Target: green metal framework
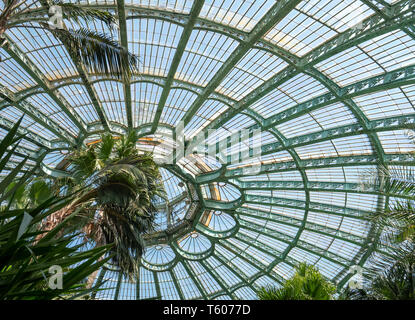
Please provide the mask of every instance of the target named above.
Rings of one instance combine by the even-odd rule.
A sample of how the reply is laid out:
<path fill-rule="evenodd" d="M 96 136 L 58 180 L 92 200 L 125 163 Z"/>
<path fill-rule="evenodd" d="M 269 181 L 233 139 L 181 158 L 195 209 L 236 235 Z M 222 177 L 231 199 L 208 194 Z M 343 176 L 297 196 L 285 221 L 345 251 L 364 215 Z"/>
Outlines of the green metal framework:
<path fill-rule="evenodd" d="M 147 237 L 148 246 L 136 283 L 130 283 L 109 265 L 102 268 L 96 281 L 107 280 L 106 286 L 114 289 L 94 293 L 95 299 L 255 299 L 255 288 L 269 283 L 279 285 L 292 274 L 294 266 L 303 260 L 317 265 L 324 276 L 336 283 L 340 291 L 350 278 L 349 268 L 354 265 L 364 266 L 376 247 L 379 232 L 370 223 L 370 215 L 391 201 L 374 188 L 361 189 L 360 179 L 369 172 L 376 172 L 378 166 L 413 166 L 415 162 L 407 132 L 415 126 L 415 1 L 351 0 L 346 1 L 270 0 L 251 1 L 215 0 L 192 0 L 156 1 L 114 0 L 77 3 L 107 10 L 117 16 L 119 32 L 116 36 L 121 44 L 140 56 L 140 72 L 123 81 L 98 74 L 91 74 L 50 35 L 22 27 L 6 34 L 7 41 L 0 49 L 0 136 L 4 135 L 21 115 L 25 115 L 20 133 L 25 134 L 24 141 L 9 163 L 9 169 L 17 166 L 21 157 L 30 157 L 22 171 L 55 176 L 64 174 L 55 168 L 70 147 L 79 145 L 107 130 L 116 135 L 133 128 L 142 137 L 165 140 L 179 136 L 178 123 L 184 123 L 185 157 L 174 151 L 174 163 L 165 165 L 167 186 L 173 190 L 178 181 L 185 182 L 185 194 L 172 194 L 171 206 L 183 206 L 181 221 Z M 43 18 L 39 15 L 38 6 L 48 6 L 50 2 L 44 0 L 28 2 L 29 11 L 16 24 Z M 137 147 L 159 154 L 172 152 L 164 145 L 149 146 L 139 140 Z M 94 23 L 87 27 L 103 30 L 102 24 Z M 256 131 L 260 131 L 261 142 L 255 140 Z M 213 136 L 207 133 L 217 128 Z"/>

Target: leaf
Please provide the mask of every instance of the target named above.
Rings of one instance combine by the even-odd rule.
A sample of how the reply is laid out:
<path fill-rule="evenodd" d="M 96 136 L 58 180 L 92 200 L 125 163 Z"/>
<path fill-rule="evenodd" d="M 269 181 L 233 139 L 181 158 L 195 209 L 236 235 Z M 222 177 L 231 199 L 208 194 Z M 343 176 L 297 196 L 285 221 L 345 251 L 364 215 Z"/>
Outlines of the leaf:
<path fill-rule="evenodd" d="M 15 240 L 19 240 L 22 235 L 26 232 L 30 224 L 33 219 L 33 217 L 29 214 L 25 212 L 24 211 L 23 219 L 21 223 L 17 234 L 17 239 Z"/>

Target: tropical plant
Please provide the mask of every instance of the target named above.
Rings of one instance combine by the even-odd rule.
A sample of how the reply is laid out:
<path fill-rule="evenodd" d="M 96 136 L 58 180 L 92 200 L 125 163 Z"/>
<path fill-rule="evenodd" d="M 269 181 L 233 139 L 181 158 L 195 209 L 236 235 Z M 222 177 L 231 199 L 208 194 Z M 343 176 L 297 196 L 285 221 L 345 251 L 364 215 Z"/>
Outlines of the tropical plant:
<path fill-rule="evenodd" d="M 400 246 L 391 254 L 373 259 L 371 266 L 367 267 L 363 275 L 364 280 L 361 288 L 352 289 L 348 287 L 344 289 L 339 299 L 354 300 L 415 300 L 415 248 L 412 243 Z"/>
<path fill-rule="evenodd" d="M 342 292 L 341 299 L 373 300 L 386 300 L 415 299 L 415 201 L 415 172 L 411 166 L 389 167 L 379 164 L 375 172 L 370 171 L 362 178 L 362 190 L 370 189 L 374 190 L 385 196 L 391 197 L 389 202 L 385 209 L 379 210 L 371 217 L 371 221 L 380 235 L 376 245 L 378 250 L 377 254 L 371 257 L 363 275 L 363 287 L 358 289 L 347 288 Z M 408 137 L 413 140 L 413 136 Z"/>
<path fill-rule="evenodd" d="M 95 73 L 103 73 L 107 75 L 111 75 L 121 78 L 128 76 L 137 71 L 138 57 L 128 52 L 127 48 L 120 46 L 118 42 L 114 41 L 110 35 L 80 27 L 75 30 L 65 27 L 64 20 L 74 22 L 80 25 L 85 22 L 96 21 L 102 21 L 109 31 L 113 31 L 116 21 L 114 17 L 111 13 L 90 7 L 86 7 L 56 0 L 50 2 L 46 0 L 40 1 L 40 6 L 28 6 L 26 0 L 3 0 L 0 3 L 0 47 L 7 46 L 8 41 L 6 36 L 7 32 L 16 28 L 24 27 L 29 30 L 34 29 L 41 29 L 52 34 L 63 43 L 69 54 L 75 61 L 79 61 L 87 67 L 88 71 Z"/>
<path fill-rule="evenodd" d="M 384 210 L 379 210 L 372 218 L 372 222 L 380 229 L 384 230 L 383 241 L 389 243 L 398 244 L 406 241 L 415 242 L 415 173 L 413 168 L 405 166 L 388 168 L 379 164 L 377 172 L 369 172 L 362 184 L 364 189 L 370 187 L 374 188 L 384 195 L 394 197 L 399 200 L 391 202 Z"/>
<path fill-rule="evenodd" d="M 323 277 L 316 267 L 301 262 L 296 268 L 296 272 L 293 277 L 285 281 L 281 287 L 269 286 L 259 288 L 257 292 L 258 298 L 261 300 L 331 300 L 337 288 Z"/>
<path fill-rule="evenodd" d="M 38 226 L 41 221 L 60 209 L 70 201 L 70 197 L 58 199 L 42 197 L 47 193 L 42 191 L 42 184 L 37 181 L 33 182 L 36 187 L 28 189 L 33 193 L 26 193 L 28 197 L 33 196 L 32 200 L 28 201 L 24 200 L 22 185 L 30 183 L 35 171 L 21 175 L 21 170 L 28 159 L 25 159 L 13 169 L 7 168 L 8 162 L 22 138 L 16 134 L 21 120 L 8 132 L 0 143 L 0 172 L 2 176 L 0 183 L 0 201 L 2 205 L 0 211 L 0 300 L 20 300 L 25 299 L 34 300 L 59 298 L 64 299 L 76 298 L 97 290 L 101 284 L 88 289 L 84 282 L 89 275 L 97 270 L 107 261 L 111 258 L 110 256 L 97 262 L 97 258 L 106 255 L 111 246 L 100 247 L 87 251 L 82 244 L 74 245 L 75 234 L 56 237 L 59 232 L 71 218 L 70 217 L 45 234 L 39 241 L 34 240 L 39 233 Z M 55 283 L 50 278 L 50 267 L 61 267 L 63 272 L 61 287 L 53 288 L 49 286 L 49 282 Z"/>
<path fill-rule="evenodd" d="M 398 200 L 392 202 L 383 210 L 379 210 L 372 218 L 372 222 L 379 231 L 380 235 L 377 248 L 381 249 L 377 255 L 372 257 L 363 275 L 364 285 L 361 289 L 351 289 L 347 287 L 343 292 L 339 299 L 368 300 L 400 300 L 415 299 L 415 208 L 414 204 L 415 196 L 415 176 L 412 167 L 389 168 L 379 165 L 376 172 L 369 172 L 361 185 L 365 188 L 374 188 L 385 195 L 393 197 Z"/>
<path fill-rule="evenodd" d="M 143 235 L 154 230 L 157 210 L 153 202 L 157 196 L 163 197 L 163 189 L 160 181 L 161 177 L 157 165 L 150 154 L 140 154 L 136 148 L 137 136 L 134 130 L 125 135 L 115 138 L 108 134 L 102 135 L 100 141 L 73 151 L 67 158 L 66 177 L 56 180 L 54 188 L 57 194 L 72 192 L 82 189 L 78 196 L 67 206 L 49 217 L 43 225 L 43 230 L 48 230 L 54 228 L 56 224 L 72 214 L 76 215 L 70 229 L 65 230 L 66 233 L 81 229 L 86 238 L 92 241 L 98 246 L 105 244 L 115 244 L 110 252 L 115 254 L 112 260 L 113 264 L 118 266 L 123 274 L 131 278 L 138 273 L 139 261 L 144 249 Z"/>

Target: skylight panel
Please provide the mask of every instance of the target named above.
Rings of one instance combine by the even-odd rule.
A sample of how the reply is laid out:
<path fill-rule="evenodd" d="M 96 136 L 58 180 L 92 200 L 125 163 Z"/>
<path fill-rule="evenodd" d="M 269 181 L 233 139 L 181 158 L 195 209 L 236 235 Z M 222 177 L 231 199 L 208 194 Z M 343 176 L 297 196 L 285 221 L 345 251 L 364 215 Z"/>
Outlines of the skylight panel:
<path fill-rule="evenodd" d="M 276 181 L 302 181 L 302 177 L 299 171 L 286 171 L 282 172 L 278 172 L 266 174 L 261 175 L 251 176 L 238 177 L 238 180 L 243 181 L 269 181 L 267 180 Z"/>
<path fill-rule="evenodd" d="M 367 41 L 359 45 L 371 58 L 383 67 L 386 71 L 390 71 L 401 68 L 406 66 L 415 64 L 415 40 L 401 30 L 398 30 Z"/>
<path fill-rule="evenodd" d="M 300 240 L 306 242 L 324 250 L 327 250 L 330 246 L 333 240 L 333 238 L 328 236 L 306 230 L 303 230 L 300 237 Z"/>
<path fill-rule="evenodd" d="M 346 193 L 342 192 L 321 192 L 311 191 L 310 194 L 310 201 L 320 203 L 338 206 L 344 207 L 345 206 L 346 198 Z"/>
<path fill-rule="evenodd" d="M 245 286 L 234 291 L 234 293 L 238 298 L 242 300 L 245 299 L 254 300 L 258 299 L 257 296 L 256 292 L 255 292 L 249 287 Z"/>
<path fill-rule="evenodd" d="M 157 293 L 155 285 L 154 273 L 152 271 L 148 270 L 143 267 L 140 268 L 139 285 L 139 291 L 140 299 L 152 298 L 157 296 Z"/>
<path fill-rule="evenodd" d="M 136 289 L 137 285 L 135 283 L 131 282 L 124 276 L 123 277 L 120 286 L 119 292 L 118 295 L 118 300 L 130 300 L 131 298 L 136 296 Z"/>
<path fill-rule="evenodd" d="M 287 63 L 271 54 L 261 50 L 255 49 L 250 49 L 245 55 L 229 73 L 219 86 L 217 91 L 239 101 L 253 90 L 266 81 L 285 67 Z"/>
<path fill-rule="evenodd" d="M 342 167 L 330 167 L 326 168 L 322 168 L 310 169 L 306 170 L 307 177 L 309 181 L 330 182 L 345 182 L 344 172 Z"/>
<path fill-rule="evenodd" d="M 349 260 L 352 260 L 360 250 L 360 246 L 340 239 L 333 239 L 332 243 L 328 251 L 345 258 Z"/>
<path fill-rule="evenodd" d="M 273 269 L 273 271 L 280 275 L 283 278 L 287 280 L 287 279 L 291 278 L 294 274 L 294 268 L 286 263 L 284 262 L 279 262 Z"/>
<path fill-rule="evenodd" d="M 374 13 L 376 13 L 361 1 L 349 0 L 344 0 L 326 1 L 322 0 L 318 1 L 312 0 L 305 0 L 296 8 L 301 12 L 312 17 L 328 27 L 334 29 L 338 32 L 343 32 L 348 29 L 353 27 Z M 379 9 L 383 6 L 376 1 L 371 1 L 373 4 L 378 5 Z"/>
<path fill-rule="evenodd" d="M 230 287 L 239 283 L 241 283 L 241 279 L 235 276 L 235 275 L 229 268 L 222 264 L 215 258 L 212 256 L 206 259 L 207 266 L 208 265 L 211 269 L 215 270 L 219 277 L 223 282 L 226 286 Z"/>
<path fill-rule="evenodd" d="M 203 288 L 210 294 L 220 291 L 221 289 L 220 285 L 217 282 L 207 270 L 198 262 L 189 260 L 190 261 L 184 262 L 184 263 L 188 265 L 191 269 L 200 283 L 203 283 Z"/>
<path fill-rule="evenodd" d="M 197 95 L 187 90 L 177 89 L 171 89 L 168 97 L 162 114 L 160 120 L 161 123 L 166 123 L 175 127 L 180 120 L 181 120 L 185 113 L 196 99 Z"/>
<path fill-rule="evenodd" d="M 26 114 L 25 114 L 22 120 L 21 125 L 31 131 L 42 137 L 46 138 L 50 141 L 58 138 L 57 136 L 49 130 L 38 123 L 31 118 Z M 17 122 L 23 114 L 23 112 L 19 110 L 12 106 L 8 106 L 8 107 L 1 109 L 1 116 L 2 116 L 14 122 Z"/>
<path fill-rule="evenodd" d="M 133 120 L 136 127 L 146 123 L 150 123 L 153 119 L 155 115 L 160 97 L 162 92 L 162 87 L 151 83 L 140 82 L 131 84 L 132 106 L 133 116 Z"/>
<path fill-rule="evenodd" d="M 268 276 L 263 276 L 259 278 L 254 282 L 255 284 L 256 285 L 260 287 L 273 286 L 280 287 L 281 285 L 277 282 Z"/>
<path fill-rule="evenodd" d="M 167 76 L 169 68 L 175 53 L 183 28 L 175 24 L 160 20 L 150 19 L 132 19 L 127 21 L 127 33 L 130 35 L 129 40 L 129 47 L 130 51 L 139 57 L 139 73 L 166 77 Z"/>
<path fill-rule="evenodd" d="M 344 166 L 343 169 L 344 172 L 346 177 L 346 182 L 357 183 L 361 182 L 362 178 L 366 175 L 373 173 L 376 168 L 375 166 L 368 165 L 365 165 L 361 166 Z"/>
<path fill-rule="evenodd" d="M 49 80 L 58 79 L 63 77 L 67 77 L 77 75 L 77 71 L 66 50 L 59 40 L 55 39 L 52 34 L 41 29 L 36 29 L 19 27 L 14 29 L 8 33 L 13 42 L 18 46 L 45 76 Z"/>
<path fill-rule="evenodd" d="M 269 246 L 270 246 L 277 251 L 278 251 L 281 253 L 285 252 L 284 251 L 288 246 L 289 245 L 285 242 L 280 241 L 267 235 L 261 234 L 259 234 L 257 238 L 258 241 Z"/>
<path fill-rule="evenodd" d="M 411 86 L 401 89 L 397 88 L 360 96 L 353 99 L 360 108 L 370 120 L 393 117 L 415 113 L 414 99 L 409 100 L 411 97 L 410 92 L 415 86 Z"/>
<path fill-rule="evenodd" d="M 382 145 L 383 149 L 385 153 L 409 153 L 414 151 L 415 149 L 413 141 L 410 137 L 411 133 L 413 134 L 413 131 L 405 130 L 395 130 L 391 131 L 378 132 L 377 134 Z"/>
<path fill-rule="evenodd" d="M 183 0 L 179 1 L 175 0 L 126 0 L 125 3 L 127 5 L 131 5 L 148 8 L 160 9 L 168 11 L 180 12 L 181 13 L 186 13 L 186 14 L 190 12 L 192 6 L 193 0 Z"/>
<path fill-rule="evenodd" d="M 18 63 L 9 56 L 4 49 L 0 48 L 0 55 L 1 59 L 0 64 L 0 84 L 7 87 L 11 91 L 15 93 L 18 91 L 31 87 L 36 86 L 36 82 L 25 72 L 23 68 L 18 65 Z"/>
<path fill-rule="evenodd" d="M 124 100 L 124 91 L 123 84 L 119 82 L 111 81 L 102 81 L 92 84 L 101 102 L 104 112 L 108 118 L 108 120 L 116 122 L 122 124 L 127 125 L 127 118 L 125 105 Z"/>
<path fill-rule="evenodd" d="M 194 30 L 191 34 L 175 76 L 176 79 L 187 81 L 202 86 L 206 86 L 213 76 L 218 72 L 220 68 L 237 46 L 238 42 L 230 38 L 220 34 L 209 31 L 198 30 Z"/>
<path fill-rule="evenodd" d="M 282 190 L 277 190 L 273 191 L 273 196 L 278 197 L 292 199 L 300 200 L 305 201 L 305 192 L 303 191 L 290 190 L 286 190 L 280 189 Z"/>
<path fill-rule="evenodd" d="M 350 109 L 341 103 L 335 103 L 335 104 L 320 108 L 314 111 L 310 112 L 310 116 L 312 116 L 315 121 L 325 130 L 332 128 L 343 126 L 355 123 L 357 122 L 357 120 Z"/>
<path fill-rule="evenodd" d="M 271 0 L 249 0 L 245 1 L 229 0 L 206 0 L 200 14 L 200 17 L 233 27 L 248 32 L 252 30 L 260 19 L 262 18 L 275 2 Z"/>
<path fill-rule="evenodd" d="M 189 299 L 202 296 L 199 290 L 195 284 L 186 271 L 181 262 L 178 262 L 176 266 L 174 267 L 173 272 L 178 282 L 180 287 L 183 294 L 186 299 Z"/>
<path fill-rule="evenodd" d="M 316 254 L 313 254 L 300 248 L 296 247 L 294 247 L 288 254 L 288 256 L 298 261 L 299 262 L 305 262 L 309 264 L 316 264 L 320 257 Z"/>
<path fill-rule="evenodd" d="M 298 56 L 302 56 L 337 34 L 336 31 L 314 19 L 314 18 L 295 9 L 294 9 L 280 22 L 264 36 L 265 39 L 270 41 Z"/>
<path fill-rule="evenodd" d="M 277 88 L 292 98 L 298 104 L 307 101 L 315 97 L 319 96 L 328 92 L 328 89 L 319 82 L 313 78 L 307 75 L 303 74 L 299 74 L 281 85 Z"/>
<path fill-rule="evenodd" d="M 343 266 L 334 263 L 324 258 L 321 258 L 316 264 L 316 266 L 324 277 L 331 279 L 332 279 L 336 277 L 343 269 Z"/>
<path fill-rule="evenodd" d="M 290 138 L 305 135 L 314 132 L 322 131 L 321 127 L 313 118 L 313 117 L 308 114 L 304 115 L 288 121 L 276 126 L 276 127 L 286 138 Z"/>
<path fill-rule="evenodd" d="M 338 229 L 345 232 L 365 238 L 369 231 L 370 227 L 370 223 L 363 220 L 350 218 L 348 217 L 343 217 L 343 221 Z"/>
<path fill-rule="evenodd" d="M 348 137 L 344 137 L 331 140 L 336 149 L 339 156 L 347 156 L 356 155 L 369 154 L 373 153 L 371 144 L 369 139 L 367 135 L 363 134 L 364 135 L 359 135 Z"/>
<path fill-rule="evenodd" d="M 311 144 L 304 146 L 295 148 L 295 150 L 301 159 L 318 158 L 323 158 L 328 157 L 337 156 L 337 152 L 331 141 L 323 141 L 323 142 Z"/>
<path fill-rule="evenodd" d="M 367 211 L 376 211 L 376 208 L 378 201 L 379 196 L 377 195 L 372 194 L 354 193 L 347 193 L 347 196 L 346 207 L 350 208 L 359 209 Z"/>
<path fill-rule="evenodd" d="M 353 47 L 337 54 L 317 64 L 316 63 L 316 68 L 333 80 L 342 87 L 358 81 L 384 73 L 386 71 L 359 47 Z"/>
<path fill-rule="evenodd" d="M 75 136 L 79 133 L 79 128 L 75 126 L 75 124 L 69 119 L 67 115 L 62 112 L 60 107 L 52 99 L 49 95 L 45 94 L 36 94 L 38 95 L 33 95 L 27 98 L 26 101 L 29 102 L 41 112 L 53 119 L 73 135 Z"/>
<path fill-rule="evenodd" d="M 237 114 L 239 115 L 234 116 L 231 120 L 227 121 L 222 127 L 227 130 L 231 132 L 235 132 L 243 128 L 247 128 L 255 124 L 255 121 L 251 119 L 251 118 L 247 116 L 242 114 Z"/>
<path fill-rule="evenodd" d="M 112 270 L 108 270 L 107 272 L 106 270 L 104 277 L 103 276 L 103 281 L 107 281 L 100 287 L 106 290 L 97 291 L 96 296 L 97 299 L 108 300 L 114 299 L 113 298 L 115 294 L 117 283 L 116 279 L 118 279 L 118 274 Z"/>
<path fill-rule="evenodd" d="M 197 135 L 205 127 L 229 108 L 227 105 L 219 101 L 211 99 L 207 99 L 202 105 L 197 112 L 186 126 L 184 131 L 186 139 L 190 139 Z"/>
<path fill-rule="evenodd" d="M 283 111 L 297 104 L 297 102 L 291 97 L 279 89 L 275 89 L 260 99 L 250 106 L 250 110 L 251 109 L 258 113 L 262 116 L 266 118 Z"/>
<path fill-rule="evenodd" d="M 99 118 L 95 110 L 88 94 L 85 87 L 81 85 L 75 84 L 77 85 L 69 85 L 59 88 L 58 92 L 63 95 L 68 102 L 70 106 L 74 108 L 75 112 L 80 115 L 85 122 L 88 123 L 99 121 Z"/>
<path fill-rule="evenodd" d="M 161 293 L 162 295 L 162 299 L 173 300 L 181 299 L 180 298 L 180 297 L 177 290 L 175 286 L 170 272 L 166 271 L 167 272 L 158 272 L 157 275 Z"/>
<path fill-rule="evenodd" d="M 335 215 L 319 212 L 311 211 L 311 209 L 308 213 L 307 218 L 307 222 L 309 222 L 324 226 L 331 228 L 336 229 L 338 228 L 342 220 L 342 217 Z"/>

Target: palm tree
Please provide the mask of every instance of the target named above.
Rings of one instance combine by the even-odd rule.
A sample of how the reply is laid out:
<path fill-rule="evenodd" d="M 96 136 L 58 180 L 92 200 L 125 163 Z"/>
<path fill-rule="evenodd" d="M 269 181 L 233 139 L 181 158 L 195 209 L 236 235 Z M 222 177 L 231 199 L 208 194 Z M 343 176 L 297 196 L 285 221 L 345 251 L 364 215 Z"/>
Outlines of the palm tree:
<path fill-rule="evenodd" d="M 288 280 L 279 288 L 271 286 L 262 287 L 258 290 L 257 295 L 260 300 L 330 300 L 336 291 L 336 287 L 330 282 L 324 279 L 323 277 L 316 267 L 302 263 L 296 267 L 296 272 L 293 277 Z"/>
<path fill-rule="evenodd" d="M 136 148 L 137 136 L 134 130 L 125 135 L 114 139 L 109 133 L 102 136 L 100 141 L 75 151 L 68 157 L 66 170 L 69 175 L 55 182 L 54 191 L 56 195 L 60 195 L 79 191 L 79 195 L 67 206 L 47 219 L 42 226 L 43 230 L 49 230 L 69 216 L 76 215 L 70 228 L 63 230 L 67 233 L 77 230 L 82 230 L 86 239 L 94 241 L 97 246 L 108 244 L 114 244 L 111 253 L 115 254 L 112 261 L 120 269 L 123 274 L 132 278 L 138 271 L 139 259 L 143 253 L 144 247 L 143 235 L 154 230 L 157 210 L 153 202 L 157 196 L 163 197 L 163 189 L 160 181 L 161 177 L 157 165 L 153 160 L 151 154 L 140 154 Z"/>
<path fill-rule="evenodd" d="M 39 233 L 38 226 L 41 221 L 62 208 L 71 198 L 51 198 L 46 196 L 49 192 L 47 185 L 40 180 L 36 179 L 30 182 L 35 173 L 35 169 L 19 176 L 20 171 L 26 162 L 27 158 L 12 169 L 7 168 L 9 160 L 21 140 L 17 132 L 21 119 L 16 124 L 0 142 L 0 201 L 1 205 L 0 210 L 0 300 L 27 300 L 73 299 L 85 295 L 98 289 L 103 283 L 99 283 L 92 288 L 85 288 L 84 279 L 100 268 L 111 256 L 97 262 L 97 258 L 108 254 L 109 246 L 104 246 L 93 249 L 86 249 L 81 245 L 73 245 L 76 234 L 67 235 L 58 238 L 54 236 L 60 230 L 70 221 L 70 217 L 45 234 L 39 241 L 34 241 L 35 237 Z M 60 265 L 63 271 L 61 287 L 53 288 L 49 287 L 50 281 L 49 267 Z M 30 181 L 29 188 L 21 188 Z"/>
<path fill-rule="evenodd" d="M 50 5 L 45 1 L 40 1 L 42 6 L 36 7 L 26 7 L 28 1 L 22 0 L 2 0 L 0 3 L 0 47 L 7 46 L 7 40 L 6 36 L 7 32 L 16 28 L 24 27 L 28 29 L 41 29 L 52 34 L 64 44 L 70 56 L 74 59 L 79 59 L 81 63 L 87 67 L 88 71 L 95 73 L 102 73 L 115 76 L 119 78 L 128 77 L 133 73 L 137 71 L 138 57 L 128 52 L 127 48 L 121 46 L 108 35 L 104 33 L 98 32 L 81 27 L 75 30 L 66 28 L 61 21 L 68 20 L 76 23 L 100 20 L 112 31 L 116 21 L 114 17 L 111 13 L 93 8 L 76 5 L 69 3 L 64 3 L 59 0 L 54 0 Z M 62 16 L 56 15 L 57 23 L 53 23 L 55 19 L 55 15 L 51 9 L 58 8 L 62 12 Z"/>
<path fill-rule="evenodd" d="M 369 173 L 363 184 L 363 188 L 370 186 L 374 186 L 381 194 L 398 198 L 399 200 L 389 204 L 387 208 L 378 212 L 373 216 L 372 221 L 381 229 L 385 230 L 383 240 L 390 243 L 398 244 L 406 241 L 415 242 L 415 172 L 413 168 L 404 166 L 396 168 L 387 168 L 380 165 L 377 173 Z"/>
<path fill-rule="evenodd" d="M 381 251 L 368 261 L 371 262 L 365 270 L 364 275 L 365 286 L 360 289 L 354 289 L 346 288 L 342 294 L 341 298 L 346 299 L 369 300 L 386 300 L 415 299 L 415 293 L 415 177 L 413 168 L 405 166 L 388 168 L 379 164 L 377 172 L 368 172 L 362 184 L 362 189 L 373 188 L 383 195 L 393 197 L 398 200 L 390 203 L 384 210 L 379 210 L 372 218 L 373 224 L 381 233 L 378 243 L 378 249 L 387 249 Z"/>
<path fill-rule="evenodd" d="M 406 243 L 395 250 L 392 254 L 383 256 L 382 258 L 373 259 L 373 264 L 368 267 L 363 274 L 364 278 L 364 286 L 359 289 L 351 289 L 348 287 L 343 291 L 339 299 L 352 300 L 415 300 L 415 245 Z"/>

